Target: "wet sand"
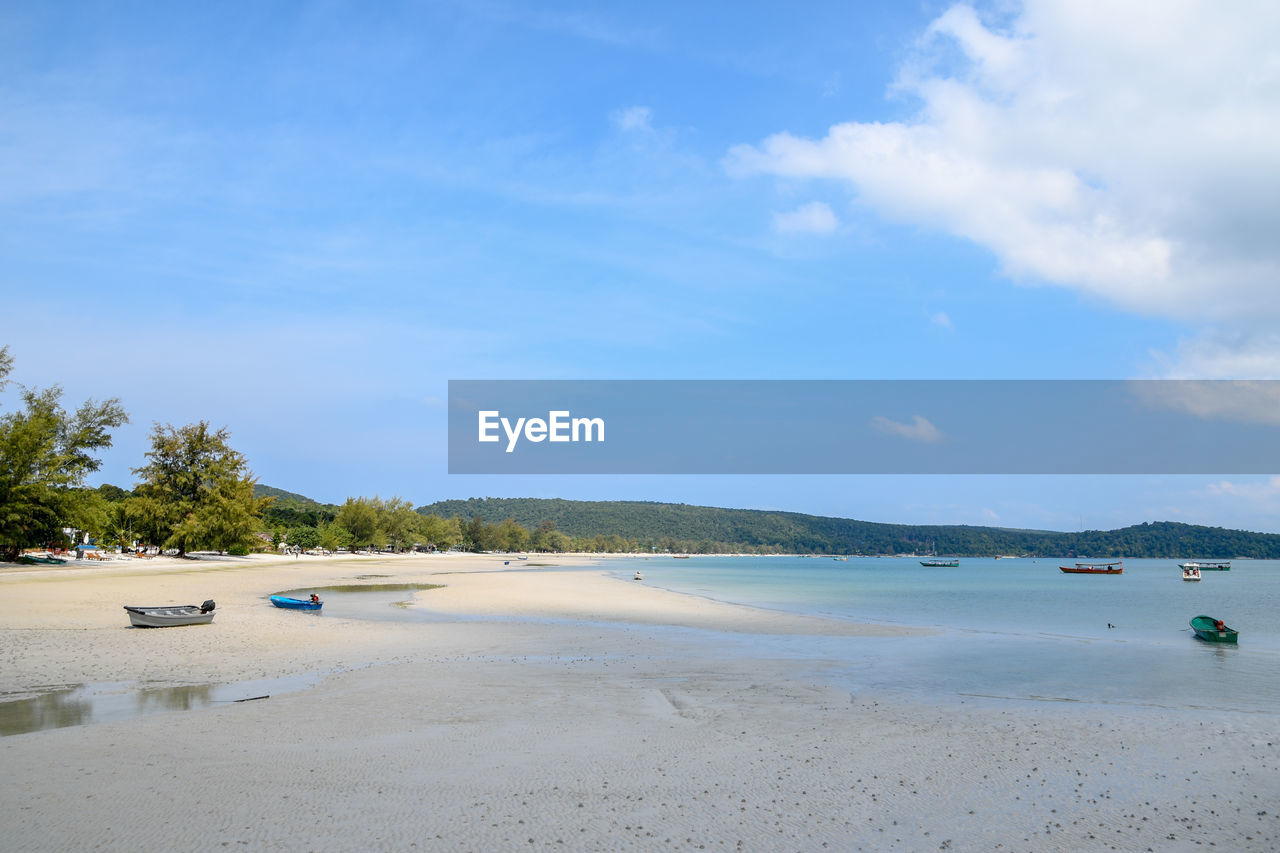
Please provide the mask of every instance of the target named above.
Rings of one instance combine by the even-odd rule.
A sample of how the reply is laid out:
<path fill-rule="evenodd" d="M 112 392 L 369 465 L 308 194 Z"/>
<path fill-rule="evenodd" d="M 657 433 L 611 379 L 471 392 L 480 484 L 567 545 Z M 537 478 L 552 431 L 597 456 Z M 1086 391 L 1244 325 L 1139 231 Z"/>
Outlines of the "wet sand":
<path fill-rule="evenodd" d="M 848 682 L 848 662 L 770 658 L 755 635 L 840 634 L 882 644 L 912 630 L 766 612 L 666 592 L 582 569 L 587 558 L 555 558 L 573 571 L 534 570 L 490 556 L 119 563 L 39 571 L 0 569 L 0 691 L 13 698 L 56 686 L 113 681 L 168 687 L 322 674 L 316 686 L 252 701 L 0 738 L 0 761 L 7 778 L 0 800 L 7 849 L 165 848 L 202 849 L 652 850 L 657 849 L 792 850 L 1274 850 L 1280 845 L 1278 714 L 1225 714 L 940 697 L 935 701 L 875 694 Z M 282 589 L 352 583 L 444 583 L 415 597 L 419 622 L 370 621 L 278 611 L 264 597 Z M 198 603 L 208 597 L 219 602 L 213 625 L 154 630 L 130 629 L 122 604 Z"/>

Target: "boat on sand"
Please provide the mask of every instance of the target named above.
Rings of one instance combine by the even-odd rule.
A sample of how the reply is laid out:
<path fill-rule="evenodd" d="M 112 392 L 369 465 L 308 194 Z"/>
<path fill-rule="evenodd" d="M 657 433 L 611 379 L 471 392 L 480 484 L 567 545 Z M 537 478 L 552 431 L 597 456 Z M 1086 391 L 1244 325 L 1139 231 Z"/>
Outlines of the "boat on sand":
<path fill-rule="evenodd" d="M 270 602 L 278 608 L 311 611 L 318 611 L 323 607 L 323 602 L 318 597 L 314 595 L 309 599 L 300 599 L 286 596 L 276 595 L 270 595 Z"/>
<path fill-rule="evenodd" d="M 216 605 L 213 600 L 207 600 L 201 605 L 129 606 L 124 606 L 134 627 L 168 627 L 211 623 Z"/>

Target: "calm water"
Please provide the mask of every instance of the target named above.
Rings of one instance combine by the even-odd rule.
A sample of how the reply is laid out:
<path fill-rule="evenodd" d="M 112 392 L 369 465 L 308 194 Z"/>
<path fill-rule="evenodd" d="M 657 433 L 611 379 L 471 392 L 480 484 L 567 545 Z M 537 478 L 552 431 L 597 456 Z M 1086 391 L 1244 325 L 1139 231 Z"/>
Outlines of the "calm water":
<path fill-rule="evenodd" d="M 1051 559 L 961 559 L 959 568 L 927 568 L 909 558 L 742 558 L 622 560 L 609 566 L 626 579 L 639 567 L 648 584 L 726 601 L 853 620 L 934 627 L 937 636 L 904 640 L 794 638 L 764 641 L 780 654 L 848 662 L 849 685 L 938 694 L 995 696 L 1028 699 L 1275 712 L 1280 700 L 1280 561 L 1234 561 L 1230 572 L 1205 572 L 1201 583 L 1183 582 L 1176 560 L 1126 560 L 1123 576 L 1067 576 Z M 1202 613 L 1221 618 L 1242 634 L 1237 648 L 1199 642 L 1188 629 L 1189 618 Z"/>

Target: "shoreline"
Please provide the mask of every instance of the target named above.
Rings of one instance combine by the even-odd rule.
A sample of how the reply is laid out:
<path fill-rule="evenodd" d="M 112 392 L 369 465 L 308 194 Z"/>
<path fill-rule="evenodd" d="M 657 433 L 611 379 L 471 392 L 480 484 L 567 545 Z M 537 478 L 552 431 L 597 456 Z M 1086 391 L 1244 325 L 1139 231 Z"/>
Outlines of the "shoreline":
<path fill-rule="evenodd" d="M 441 556 L 215 560 L 0 571 L 1 691 L 111 680 L 163 686 L 320 674 L 315 686 L 252 702 L 0 737 L 0 757 L 10 775 L 0 806 L 14 848 L 105 846 L 108 850 L 162 843 L 178 814 L 191 849 L 221 849 L 225 844 L 335 851 L 360 846 L 438 849 L 824 849 L 1204 849 L 1268 850 L 1280 843 L 1280 761 L 1275 744 L 1276 715 L 1197 715 L 1156 709 L 1066 707 L 982 698 L 930 703 L 835 684 L 824 671 L 850 662 L 773 658 L 752 634 L 890 638 L 907 629 L 765 611 L 674 593 L 588 571 L 599 557 L 555 558 L 566 570 L 502 565 L 502 556 Z M 264 600 L 271 591 L 354 582 L 447 584 L 416 596 L 413 607 L 442 615 L 439 620 L 375 622 L 277 611 Z M 120 605 L 198 602 L 208 597 L 219 602 L 213 625 L 161 630 L 130 629 Z"/>

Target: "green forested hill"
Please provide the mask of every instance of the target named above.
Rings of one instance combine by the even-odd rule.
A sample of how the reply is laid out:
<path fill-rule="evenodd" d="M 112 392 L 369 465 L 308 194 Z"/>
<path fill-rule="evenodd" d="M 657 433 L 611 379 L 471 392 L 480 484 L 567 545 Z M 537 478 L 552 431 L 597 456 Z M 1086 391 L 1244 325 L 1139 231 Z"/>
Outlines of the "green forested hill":
<path fill-rule="evenodd" d="M 680 504 L 620 501 L 595 502 L 528 498 L 476 498 L 438 502 L 418 508 L 421 513 L 469 520 L 479 515 L 491 523 L 510 518 L 530 530 L 547 521 L 571 537 L 618 536 L 636 542 L 640 547 L 705 552 L 732 550 L 773 550 L 791 553 L 929 553 L 971 556 L 993 556 L 999 554 L 1029 554 L 1055 556 L 1193 558 L 1280 558 L 1280 536 L 1171 522 L 1146 523 L 1116 530 L 1074 533 L 953 525 L 896 525 L 785 512 L 731 509 Z"/>

